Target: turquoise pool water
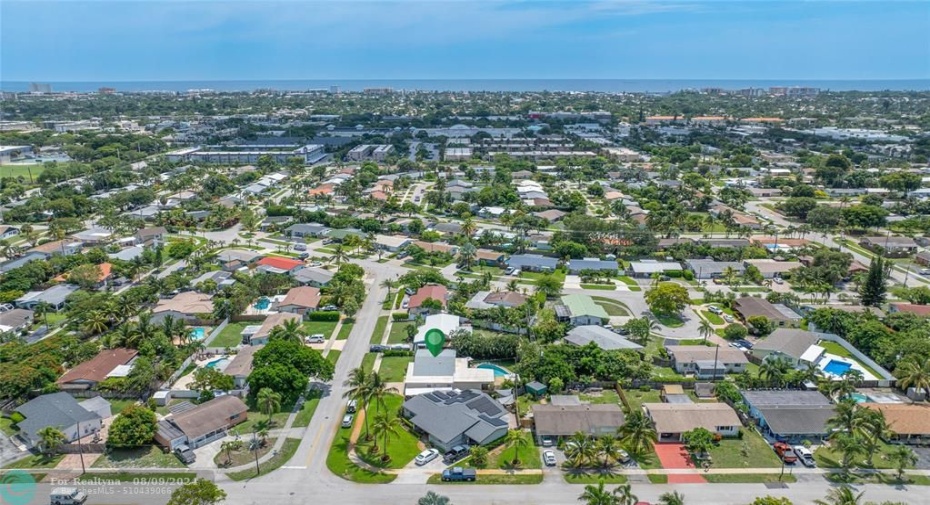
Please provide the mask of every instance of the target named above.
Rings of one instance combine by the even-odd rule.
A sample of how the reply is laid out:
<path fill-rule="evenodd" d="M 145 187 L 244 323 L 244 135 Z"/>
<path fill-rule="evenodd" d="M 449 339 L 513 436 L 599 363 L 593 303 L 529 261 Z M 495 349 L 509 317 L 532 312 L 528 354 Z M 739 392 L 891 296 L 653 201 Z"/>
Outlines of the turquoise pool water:
<path fill-rule="evenodd" d="M 847 396 L 857 403 L 861 403 L 868 402 L 869 398 L 865 395 L 861 393 L 852 393 Z"/>
<path fill-rule="evenodd" d="M 831 359 L 822 369 L 826 372 L 837 376 L 841 376 L 852 368 L 851 364 Z"/>
<path fill-rule="evenodd" d="M 259 310 L 267 310 L 271 303 L 270 299 L 266 298 L 267 297 L 263 297 L 256 301 L 254 305 L 255 308 Z"/>
<path fill-rule="evenodd" d="M 204 338 L 205 334 L 205 329 L 201 327 L 197 327 L 197 328 L 192 329 L 190 333 L 190 337 L 194 340 L 201 340 Z"/>
<path fill-rule="evenodd" d="M 222 370 L 228 364 L 230 360 L 225 357 L 221 357 L 223 358 L 218 358 L 210 361 L 205 364 L 205 367 L 210 368 L 218 368 Z"/>
<path fill-rule="evenodd" d="M 510 371 L 497 365 L 490 363 L 481 363 L 475 368 L 486 369 L 491 369 L 494 373 L 495 377 L 503 377 L 513 374 Z"/>

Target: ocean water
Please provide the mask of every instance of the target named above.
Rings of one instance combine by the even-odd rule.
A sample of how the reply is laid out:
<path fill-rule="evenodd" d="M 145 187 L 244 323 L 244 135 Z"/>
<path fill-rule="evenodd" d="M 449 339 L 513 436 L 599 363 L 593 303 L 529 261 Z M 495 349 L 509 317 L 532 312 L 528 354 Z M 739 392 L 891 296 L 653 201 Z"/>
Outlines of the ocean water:
<path fill-rule="evenodd" d="M 690 89 L 717 88 L 728 90 L 782 86 L 812 87 L 833 91 L 879 91 L 884 90 L 907 91 L 930 91 L 930 79 L 894 80 L 663 80 L 637 79 L 470 79 L 403 80 L 391 79 L 349 80 L 327 80 L 235 80 L 149 81 L 49 82 L 53 92 L 91 92 L 103 87 L 110 87 L 122 92 L 166 91 L 180 92 L 197 89 L 209 89 L 217 91 L 252 91 L 258 89 L 271 89 L 285 91 L 327 90 L 332 86 L 338 86 L 341 91 L 361 91 L 367 88 L 391 88 L 395 90 L 448 91 L 480 91 L 503 92 L 538 91 L 641 92 L 664 93 Z M 8 92 L 29 92 L 30 83 L 22 81 L 0 81 L 0 90 Z"/>

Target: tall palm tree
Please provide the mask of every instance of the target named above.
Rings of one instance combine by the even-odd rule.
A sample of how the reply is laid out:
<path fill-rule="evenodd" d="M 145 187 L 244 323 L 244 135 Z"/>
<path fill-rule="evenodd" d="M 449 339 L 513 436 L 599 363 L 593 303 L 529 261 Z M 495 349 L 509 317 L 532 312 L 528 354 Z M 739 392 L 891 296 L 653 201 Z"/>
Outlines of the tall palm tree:
<path fill-rule="evenodd" d="M 66 442 L 66 437 L 62 431 L 55 427 L 51 426 L 46 426 L 38 431 L 36 434 L 39 438 L 39 445 L 40 451 L 43 455 L 48 456 L 54 454 L 60 446 Z"/>
<path fill-rule="evenodd" d="M 381 446 L 382 460 L 386 462 L 390 460 L 388 446 L 390 438 L 397 436 L 399 432 L 402 428 L 402 424 L 398 417 L 382 412 L 375 416 L 374 421 L 371 426 L 375 441 L 375 449 L 377 449 L 377 441 L 379 437 L 383 440 L 383 445 Z"/>
<path fill-rule="evenodd" d="M 863 448 L 867 455 L 867 466 L 873 466 L 873 458 L 878 449 L 882 446 L 883 442 L 893 436 L 893 432 L 882 411 L 869 409 L 860 409 L 859 413 L 862 418 L 859 428 L 863 444 Z"/>
<path fill-rule="evenodd" d="M 667 492 L 662 494 L 659 499 L 659 503 L 662 505 L 684 505 L 684 495 L 680 494 L 680 493 L 676 491 L 674 492 Z"/>
<path fill-rule="evenodd" d="M 291 341 L 295 341 L 299 343 L 302 341 L 302 335 L 301 324 L 297 321 L 293 319 L 288 319 L 282 324 L 272 329 L 271 336 Z"/>
<path fill-rule="evenodd" d="M 706 319 L 701 321 L 699 328 L 699 332 L 703 338 L 703 342 L 706 343 L 707 339 L 710 335 L 714 334 L 714 330 L 713 325 Z"/>
<path fill-rule="evenodd" d="M 784 382 L 785 376 L 792 368 L 787 359 L 778 358 L 776 359 L 765 359 L 759 369 L 759 376 L 765 380 L 769 385 L 777 387 L 781 386 Z"/>
<path fill-rule="evenodd" d="M 514 456 L 510 463 L 514 466 L 518 466 L 521 462 L 520 457 L 520 452 L 530 446 L 531 442 L 526 432 L 522 430 L 518 429 L 516 430 L 512 430 L 507 434 L 506 444 L 508 448 L 514 450 Z"/>
<path fill-rule="evenodd" d="M 634 454 L 641 455 L 650 452 L 658 439 L 658 435 L 652 422 L 642 411 L 637 410 L 627 414 L 626 420 L 625 424 L 618 429 L 618 433 L 629 450 Z"/>
<path fill-rule="evenodd" d="M 903 390 L 913 387 L 919 392 L 921 390 L 930 391 L 930 358 L 923 360 L 911 359 L 903 361 L 895 370 L 895 374 L 898 379 L 897 386 Z"/>
<path fill-rule="evenodd" d="M 428 491 L 427 494 L 422 497 L 418 500 L 417 505 L 451 505 L 451 501 L 448 497 L 438 494 L 432 491 Z"/>
<path fill-rule="evenodd" d="M 105 332 L 108 328 L 108 321 L 105 315 L 100 310 L 94 310 L 89 313 L 83 324 L 83 328 L 84 332 L 90 335 L 96 335 Z"/>
<path fill-rule="evenodd" d="M 369 373 L 360 366 L 351 370 L 347 378 L 342 385 L 348 389 L 342 396 L 355 401 L 359 409 L 367 409 L 369 398 L 370 400 L 370 380 Z M 364 417 L 365 423 L 365 439 L 369 439 L 369 417 L 366 413 Z"/>
<path fill-rule="evenodd" d="M 340 243 L 335 245 L 333 249 L 333 254 L 329 261 L 330 262 L 339 265 L 344 261 L 348 261 L 348 255 L 343 244 Z"/>
<path fill-rule="evenodd" d="M 850 468 L 854 459 L 864 453 L 865 449 L 862 444 L 862 440 L 853 433 L 837 432 L 830 438 L 835 449 L 842 454 L 840 465 L 843 471 L 848 471 Z"/>
<path fill-rule="evenodd" d="M 48 313 L 51 311 L 52 307 L 49 303 L 44 301 L 39 301 L 34 308 L 34 312 L 36 316 L 44 318 L 44 322 L 46 331 L 48 331 L 49 327 L 48 320 Z"/>
<path fill-rule="evenodd" d="M 477 226 L 472 217 L 468 216 L 462 221 L 461 228 L 462 234 L 466 237 L 470 239 L 474 234 L 477 230 Z"/>
<path fill-rule="evenodd" d="M 595 458 L 597 453 L 595 444 L 589 436 L 582 432 L 575 432 L 565 444 L 565 454 L 571 462 L 575 463 L 580 467 L 590 462 Z"/>
<path fill-rule="evenodd" d="M 601 464 L 604 469 L 609 468 L 613 462 L 620 460 L 621 440 L 617 437 L 609 434 L 598 438 L 595 445 L 598 453 L 601 457 Z"/>
<path fill-rule="evenodd" d="M 816 505 L 858 505 L 860 502 L 864 492 L 857 495 L 848 487 L 839 487 L 830 489 L 825 500 L 815 500 Z"/>
<path fill-rule="evenodd" d="M 380 285 L 382 287 L 387 288 L 388 291 L 387 296 L 388 301 L 391 299 L 392 289 L 397 286 L 397 282 L 393 279 L 388 278 L 383 281 Z"/>
<path fill-rule="evenodd" d="M 639 502 L 638 497 L 632 493 L 632 488 L 630 484 L 623 484 L 614 489 L 613 493 L 617 497 L 619 501 L 619 505 L 634 505 Z"/>
<path fill-rule="evenodd" d="M 916 465 L 918 458 L 912 449 L 903 445 L 895 445 L 892 450 L 888 455 L 889 460 L 893 463 L 896 470 L 898 480 L 902 482 L 904 475 L 904 470 L 909 467 Z"/>
<path fill-rule="evenodd" d="M 837 402 L 834 412 L 834 416 L 827 420 L 826 426 L 838 433 L 845 433 L 850 434 L 854 432 L 860 421 L 857 412 L 857 403 L 851 399 L 845 399 Z"/>
<path fill-rule="evenodd" d="M 583 502 L 587 505 L 618 505 L 619 501 L 618 497 L 606 490 L 604 481 L 600 480 L 597 485 L 586 485 L 584 491 L 577 500 Z"/>
<path fill-rule="evenodd" d="M 258 406 L 262 413 L 268 416 L 269 422 L 273 414 L 279 411 L 281 406 L 281 395 L 269 388 L 263 388 L 258 392 L 257 399 Z"/>

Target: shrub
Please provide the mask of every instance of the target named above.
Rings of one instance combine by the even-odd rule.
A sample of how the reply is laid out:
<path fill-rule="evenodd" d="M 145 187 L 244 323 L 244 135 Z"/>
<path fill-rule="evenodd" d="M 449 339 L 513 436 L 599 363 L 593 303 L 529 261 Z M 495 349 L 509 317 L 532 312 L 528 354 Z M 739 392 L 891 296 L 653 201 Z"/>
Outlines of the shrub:
<path fill-rule="evenodd" d="M 339 321 L 340 317 L 340 313 L 337 311 L 316 311 L 309 313 L 309 321 Z"/>
<path fill-rule="evenodd" d="M 382 357 L 412 357 L 414 352 L 407 350 L 395 350 L 387 350 L 382 353 Z"/>
<path fill-rule="evenodd" d="M 694 280 L 694 273 L 689 270 L 685 270 L 684 272 L 683 270 L 683 275 L 684 279 L 690 281 Z"/>
<path fill-rule="evenodd" d="M 684 276 L 683 275 L 682 271 L 665 271 L 662 273 L 670 278 L 681 278 Z"/>
<path fill-rule="evenodd" d="M 741 339 L 747 337 L 748 331 L 746 327 L 736 323 L 732 323 L 727 326 L 724 330 L 724 338 L 730 340 L 734 340 Z"/>
<path fill-rule="evenodd" d="M 394 322 L 403 321 L 405 321 L 409 319 L 409 317 L 407 313 L 401 312 L 396 312 L 392 313 L 392 318 Z"/>

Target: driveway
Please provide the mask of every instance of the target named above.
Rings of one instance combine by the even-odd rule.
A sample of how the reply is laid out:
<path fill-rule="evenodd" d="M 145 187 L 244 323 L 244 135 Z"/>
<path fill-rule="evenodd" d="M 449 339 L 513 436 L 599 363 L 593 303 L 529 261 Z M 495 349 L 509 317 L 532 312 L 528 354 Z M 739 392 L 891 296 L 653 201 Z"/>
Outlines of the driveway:
<path fill-rule="evenodd" d="M 672 444 L 664 443 L 662 444 L 655 444 L 655 450 L 663 468 L 670 469 L 691 469 L 695 468 L 691 461 L 683 444 L 677 443 Z M 697 474 L 668 474 L 668 484 L 675 484 L 706 483 L 706 479 L 702 476 Z"/>

